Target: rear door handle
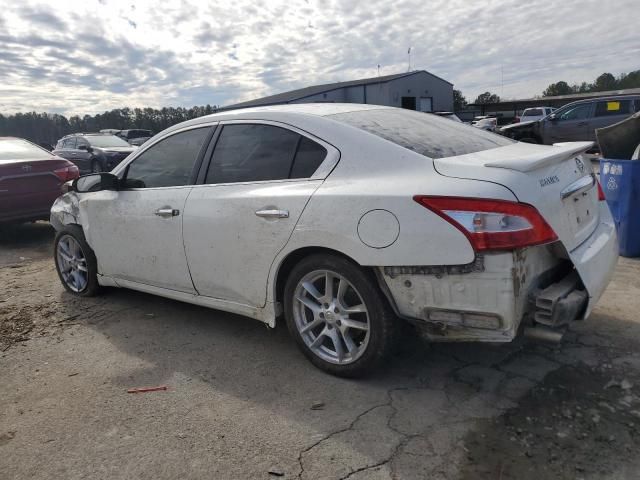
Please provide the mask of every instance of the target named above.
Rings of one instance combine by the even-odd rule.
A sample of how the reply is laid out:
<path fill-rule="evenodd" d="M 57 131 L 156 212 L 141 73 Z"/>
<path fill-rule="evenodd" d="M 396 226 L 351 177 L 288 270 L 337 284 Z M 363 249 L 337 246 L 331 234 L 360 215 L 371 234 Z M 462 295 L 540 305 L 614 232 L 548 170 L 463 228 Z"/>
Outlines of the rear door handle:
<path fill-rule="evenodd" d="M 289 211 L 285 210 L 269 209 L 259 210 L 255 212 L 257 216 L 265 218 L 289 218 Z"/>
<path fill-rule="evenodd" d="M 155 211 L 155 215 L 165 218 L 168 218 L 178 216 L 180 212 L 178 209 L 173 209 L 169 207 L 165 208 L 162 208 Z"/>

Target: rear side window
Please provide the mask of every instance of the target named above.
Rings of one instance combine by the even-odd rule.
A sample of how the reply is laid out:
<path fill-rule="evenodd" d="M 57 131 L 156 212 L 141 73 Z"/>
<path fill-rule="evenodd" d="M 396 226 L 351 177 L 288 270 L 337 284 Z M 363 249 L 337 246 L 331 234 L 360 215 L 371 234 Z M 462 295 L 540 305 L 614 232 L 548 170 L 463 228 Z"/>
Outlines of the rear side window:
<path fill-rule="evenodd" d="M 511 139 L 434 115 L 398 109 L 374 109 L 334 114 L 327 117 L 363 130 L 430 158 L 439 158 L 462 155 L 509 145 L 515 142 Z"/>
<path fill-rule="evenodd" d="M 53 157 L 51 153 L 39 147 L 21 139 L 8 138 L 6 139 L 0 139 L 0 162 L 18 160 L 34 160 L 49 159 Z"/>
<path fill-rule="evenodd" d="M 151 188 L 175 186 L 181 186 L 190 184 L 191 176 L 197 159 L 211 128 L 205 127 L 177 133 L 157 143 L 144 152 L 127 167 L 126 179 L 129 186 L 139 188 Z"/>
<path fill-rule="evenodd" d="M 70 137 L 63 140 L 62 148 L 65 149 L 74 149 L 76 145 L 76 137 Z"/>
<path fill-rule="evenodd" d="M 596 103 L 595 117 L 602 117 L 620 115 L 629 115 L 631 112 L 631 100 L 609 100 L 607 101 L 600 101 Z"/>
<path fill-rule="evenodd" d="M 224 126 L 216 145 L 211 164 L 204 182 L 208 184 L 265 181 L 311 177 L 326 156 L 327 152 L 322 146 L 311 140 L 287 129 L 269 125 L 257 124 L 236 124 Z"/>
<path fill-rule="evenodd" d="M 305 137 L 301 137 L 297 152 L 295 158 L 293 166 L 291 170 L 290 178 L 306 178 L 311 177 L 326 157 L 327 151 L 323 146 Z"/>

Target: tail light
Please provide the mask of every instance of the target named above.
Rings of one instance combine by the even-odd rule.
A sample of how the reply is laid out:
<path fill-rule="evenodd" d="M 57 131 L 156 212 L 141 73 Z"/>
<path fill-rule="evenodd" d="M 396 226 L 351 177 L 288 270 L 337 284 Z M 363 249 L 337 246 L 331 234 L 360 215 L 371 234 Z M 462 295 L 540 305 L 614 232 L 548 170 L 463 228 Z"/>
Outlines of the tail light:
<path fill-rule="evenodd" d="M 73 165 L 64 167 L 54 170 L 55 175 L 59 178 L 62 183 L 64 183 L 68 181 L 73 180 L 79 177 L 79 170 L 77 166 Z"/>
<path fill-rule="evenodd" d="M 482 199 L 460 197 L 414 196 L 414 200 L 443 218 L 461 231 L 469 240 L 475 251 L 500 250 L 508 250 L 547 243 L 557 240 L 557 235 L 540 214 L 533 206 L 527 204 L 500 200 Z"/>
<path fill-rule="evenodd" d="M 601 186 L 600 181 L 596 178 L 597 189 L 598 193 L 598 200 L 601 201 L 605 201 L 606 199 L 604 192 Z"/>

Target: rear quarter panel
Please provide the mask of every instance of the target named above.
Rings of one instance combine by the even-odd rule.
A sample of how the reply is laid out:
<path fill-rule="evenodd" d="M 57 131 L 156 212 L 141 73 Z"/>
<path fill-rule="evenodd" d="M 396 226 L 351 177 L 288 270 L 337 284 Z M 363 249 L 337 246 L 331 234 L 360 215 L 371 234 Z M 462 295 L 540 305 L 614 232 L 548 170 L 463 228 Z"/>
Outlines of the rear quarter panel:
<path fill-rule="evenodd" d="M 414 195 L 453 195 L 515 200 L 514 195 L 507 189 L 494 183 L 443 177 L 435 172 L 431 159 L 360 130 L 340 124 L 339 133 L 333 136 L 334 144 L 341 152 L 341 160 L 331 174 L 313 195 L 298 222 L 280 258 L 297 249 L 310 246 L 330 248 L 343 253 L 362 265 L 374 266 L 407 265 L 455 265 L 471 263 L 474 259 L 474 252 L 466 237 L 458 230 L 440 217 L 412 200 Z M 385 210 L 397 218 L 397 238 L 389 246 L 378 248 L 365 245 L 357 228 L 364 214 L 373 210 Z"/>

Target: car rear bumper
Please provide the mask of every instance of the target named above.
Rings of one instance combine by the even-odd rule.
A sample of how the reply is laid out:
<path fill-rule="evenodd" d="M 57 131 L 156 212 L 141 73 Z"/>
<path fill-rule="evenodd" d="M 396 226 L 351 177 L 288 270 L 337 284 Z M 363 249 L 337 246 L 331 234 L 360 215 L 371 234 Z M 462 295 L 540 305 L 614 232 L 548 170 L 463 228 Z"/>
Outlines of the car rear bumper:
<path fill-rule="evenodd" d="M 589 300 L 584 315 L 584 319 L 588 316 L 608 285 L 614 273 L 618 257 L 618 241 L 614 221 L 608 207 L 602 200 L 599 204 L 600 222 L 595 231 L 580 245 L 568 254 L 571 259 L 589 296 Z"/>
<path fill-rule="evenodd" d="M 518 333 L 523 320 L 540 330 L 552 330 L 563 332 L 571 321 L 587 317 L 611 280 L 617 261 L 618 251 L 616 232 L 610 213 L 604 202 L 600 202 L 600 222 L 595 231 L 580 245 L 568 254 L 559 243 L 528 248 L 511 252 L 486 254 L 477 257 L 473 264 L 454 266 L 381 267 L 377 271 L 379 282 L 397 314 L 419 326 L 431 341 L 464 341 L 507 342 L 513 340 Z"/>

